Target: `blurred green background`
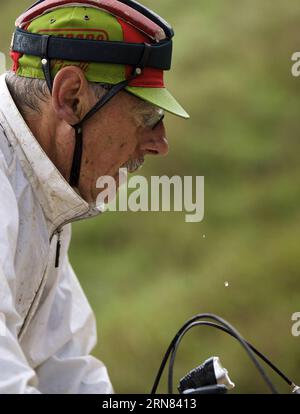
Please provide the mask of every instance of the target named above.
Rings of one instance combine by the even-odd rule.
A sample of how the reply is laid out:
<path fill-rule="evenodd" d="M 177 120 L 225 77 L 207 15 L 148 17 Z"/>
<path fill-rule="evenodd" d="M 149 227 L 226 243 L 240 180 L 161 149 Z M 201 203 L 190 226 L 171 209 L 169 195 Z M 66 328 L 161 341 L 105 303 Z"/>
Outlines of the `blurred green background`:
<path fill-rule="evenodd" d="M 149 393 L 159 366 L 170 340 L 185 320 L 199 312 L 214 312 L 229 320 L 249 340 L 272 359 L 296 381 L 300 382 L 300 339 L 291 335 L 291 315 L 300 309 L 300 265 L 299 242 L 300 223 L 299 158 L 300 145 L 299 136 L 300 80 L 291 76 L 291 55 L 300 49 L 299 31 L 300 3 L 295 0 L 239 0 L 216 1 L 144 0 L 144 4 L 153 8 L 173 24 L 176 30 L 173 71 L 167 75 L 167 85 L 191 114 L 191 120 L 186 122 L 168 115 L 166 122 L 171 151 L 167 158 L 149 158 L 143 171 L 144 175 L 205 175 L 205 220 L 197 224 L 184 223 L 184 213 L 107 213 L 96 219 L 74 225 L 70 256 L 75 269 L 97 317 L 99 340 L 95 355 L 106 362 L 116 393 Z M 237 386 L 235 392 L 264 393 L 267 389 L 245 354 L 231 338 L 207 328 L 198 328 L 188 334 L 178 353 L 175 371 L 176 380 L 211 355 L 219 355 Z M 1 2 L 0 50 L 7 52 L 15 18 L 31 1 Z M 288 388 L 273 375 L 274 381 L 282 392 L 288 392 Z M 158 390 L 166 392 L 165 376 Z"/>

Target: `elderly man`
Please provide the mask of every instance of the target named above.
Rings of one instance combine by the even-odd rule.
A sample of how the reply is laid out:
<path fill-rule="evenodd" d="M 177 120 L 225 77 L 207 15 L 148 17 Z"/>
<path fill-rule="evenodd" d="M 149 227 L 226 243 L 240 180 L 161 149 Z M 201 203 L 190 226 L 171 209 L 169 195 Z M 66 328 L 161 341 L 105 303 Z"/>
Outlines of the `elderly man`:
<path fill-rule="evenodd" d="M 188 115 L 164 87 L 163 72 L 170 68 L 173 31 L 169 25 L 158 16 L 134 1 L 100 0 L 95 1 L 45 0 L 37 2 L 17 20 L 11 51 L 13 70 L 0 78 L 0 362 L 0 393 L 109 393 L 113 391 L 106 369 L 102 362 L 89 355 L 96 342 L 95 321 L 90 307 L 70 265 L 67 254 L 70 241 L 70 222 L 98 215 L 100 211 L 95 202 L 100 190 L 95 187 L 97 179 L 105 175 L 118 179 L 118 169 L 126 166 L 131 173 L 143 163 L 146 155 L 167 155 L 168 147 L 163 121 L 164 110 L 187 119 Z"/>

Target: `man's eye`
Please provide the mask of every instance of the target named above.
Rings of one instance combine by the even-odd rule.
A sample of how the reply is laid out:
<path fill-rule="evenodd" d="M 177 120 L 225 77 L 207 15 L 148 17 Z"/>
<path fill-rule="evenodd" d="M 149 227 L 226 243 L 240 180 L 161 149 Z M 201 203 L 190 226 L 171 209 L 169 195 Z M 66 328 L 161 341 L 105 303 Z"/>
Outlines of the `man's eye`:
<path fill-rule="evenodd" d="M 143 119 L 143 125 L 146 127 L 151 127 L 151 125 L 153 122 L 153 116 L 149 115 L 143 115 L 142 121 Z"/>
<path fill-rule="evenodd" d="M 143 115 L 143 123 L 145 127 L 149 127 L 151 128 L 155 126 L 162 118 L 163 113 L 157 113 L 155 114 L 151 114 Z"/>

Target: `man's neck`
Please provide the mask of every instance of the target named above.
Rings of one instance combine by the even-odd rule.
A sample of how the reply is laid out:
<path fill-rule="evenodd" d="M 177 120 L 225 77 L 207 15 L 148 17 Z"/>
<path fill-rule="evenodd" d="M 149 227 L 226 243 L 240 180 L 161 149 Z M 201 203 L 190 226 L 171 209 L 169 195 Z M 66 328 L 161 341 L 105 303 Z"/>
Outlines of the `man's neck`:
<path fill-rule="evenodd" d="M 41 147 L 48 157 L 67 181 L 69 177 L 69 172 L 71 167 L 70 162 L 70 148 L 73 144 L 73 128 L 67 125 L 63 122 L 57 122 L 57 119 L 54 119 L 50 112 L 41 110 L 41 113 L 33 113 L 25 115 L 25 121 Z"/>

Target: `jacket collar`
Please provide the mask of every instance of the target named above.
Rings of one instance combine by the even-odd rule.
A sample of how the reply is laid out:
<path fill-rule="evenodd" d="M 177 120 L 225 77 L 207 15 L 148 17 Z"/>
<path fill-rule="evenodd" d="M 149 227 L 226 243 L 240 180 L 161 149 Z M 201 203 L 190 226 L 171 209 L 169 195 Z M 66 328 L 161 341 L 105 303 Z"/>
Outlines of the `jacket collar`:
<path fill-rule="evenodd" d="M 51 233 L 61 226 L 76 219 L 87 218 L 99 214 L 101 211 L 93 206 L 91 206 L 80 197 L 67 182 L 45 153 L 32 133 L 16 106 L 7 86 L 4 73 L 0 78 L 0 121 L 7 134 L 9 141 L 14 148 L 21 163 L 23 170 L 31 184 L 41 205 L 50 228 Z"/>

